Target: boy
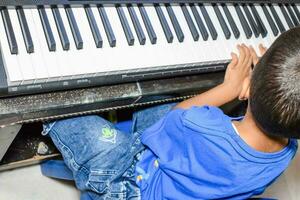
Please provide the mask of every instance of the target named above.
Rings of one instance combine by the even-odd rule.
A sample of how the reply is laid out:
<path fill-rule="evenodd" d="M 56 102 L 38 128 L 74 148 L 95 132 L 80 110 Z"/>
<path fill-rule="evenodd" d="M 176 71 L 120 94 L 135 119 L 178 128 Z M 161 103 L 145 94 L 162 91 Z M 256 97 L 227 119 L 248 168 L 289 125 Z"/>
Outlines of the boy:
<path fill-rule="evenodd" d="M 172 106 L 166 105 L 139 112 L 134 115 L 133 134 L 126 134 L 116 129 L 114 125 L 97 116 L 80 117 L 56 122 L 45 125 L 44 134 L 49 133 L 55 144 L 62 154 L 67 165 L 72 171 L 77 186 L 80 190 L 88 192 L 91 199 L 142 199 L 150 200 L 173 199 L 181 200 L 188 199 L 245 199 L 262 193 L 287 167 L 294 156 L 297 149 L 297 142 L 294 138 L 300 138 L 300 72 L 300 28 L 295 28 L 281 35 L 259 61 L 254 50 L 243 45 L 238 47 L 240 55 L 232 54 L 232 61 L 227 68 L 224 80 L 222 84 L 202 94 L 178 104 L 173 110 L 169 111 Z M 241 100 L 249 99 L 246 115 L 240 118 L 231 118 L 226 115 L 217 107 L 233 100 L 237 97 Z M 251 65 L 256 65 L 252 73 Z"/>

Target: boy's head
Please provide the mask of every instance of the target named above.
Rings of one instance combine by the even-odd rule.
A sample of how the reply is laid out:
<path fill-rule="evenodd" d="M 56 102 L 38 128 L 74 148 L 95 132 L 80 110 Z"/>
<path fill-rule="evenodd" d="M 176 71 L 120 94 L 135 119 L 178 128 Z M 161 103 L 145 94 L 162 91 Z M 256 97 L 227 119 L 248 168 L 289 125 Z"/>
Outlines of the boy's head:
<path fill-rule="evenodd" d="M 268 50 L 256 66 L 251 77 L 250 94 L 250 109 L 256 123 L 263 131 L 272 136 L 286 137 L 291 138 L 300 138 L 300 28 L 295 28 L 281 35 Z"/>

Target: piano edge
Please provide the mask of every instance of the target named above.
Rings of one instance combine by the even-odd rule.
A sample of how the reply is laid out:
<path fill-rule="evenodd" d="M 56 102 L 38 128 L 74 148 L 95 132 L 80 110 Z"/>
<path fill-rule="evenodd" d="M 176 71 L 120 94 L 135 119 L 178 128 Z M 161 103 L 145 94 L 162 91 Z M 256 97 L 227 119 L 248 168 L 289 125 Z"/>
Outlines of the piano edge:
<path fill-rule="evenodd" d="M 178 101 L 204 91 L 215 86 L 223 81 L 224 72 L 217 72 L 215 73 L 202 74 L 157 80 L 146 81 L 108 86 L 105 86 L 57 92 L 22 96 L 0 99 L 0 124 L 1 128 L 18 124 L 52 120 L 68 117 L 91 114 L 112 110 L 122 109 L 174 101 Z M 160 95 L 161 99 L 150 100 L 146 98 Z M 169 98 L 163 98 L 167 95 Z"/>

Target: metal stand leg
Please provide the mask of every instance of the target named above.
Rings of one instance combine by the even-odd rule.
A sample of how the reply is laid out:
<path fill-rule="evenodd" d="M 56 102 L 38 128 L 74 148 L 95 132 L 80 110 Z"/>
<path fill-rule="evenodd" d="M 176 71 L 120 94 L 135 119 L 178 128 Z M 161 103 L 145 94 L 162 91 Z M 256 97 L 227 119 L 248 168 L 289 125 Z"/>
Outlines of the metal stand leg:
<path fill-rule="evenodd" d="M 1 128 L 0 129 L 0 161 L 1 161 L 4 155 L 14 139 L 18 133 L 22 126 L 22 124 L 17 124 L 15 125 L 9 126 Z"/>

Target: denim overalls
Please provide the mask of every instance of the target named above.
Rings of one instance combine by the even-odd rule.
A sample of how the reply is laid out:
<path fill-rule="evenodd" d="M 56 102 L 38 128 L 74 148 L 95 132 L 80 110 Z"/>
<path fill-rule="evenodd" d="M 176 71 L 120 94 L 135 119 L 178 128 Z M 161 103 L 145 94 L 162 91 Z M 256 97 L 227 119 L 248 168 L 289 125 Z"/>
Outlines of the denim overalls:
<path fill-rule="evenodd" d="M 57 148 L 61 153 L 68 168 L 72 171 L 75 182 L 78 189 L 86 193 L 87 192 L 92 199 L 140 199 L 140 191 L 135 182 L 135 166 L 142 154 L 144 147 L 140 140 L 141 133 L 147 128 L 155 123 L 169 111 L 176 104 L 168 104 L 154 107 L 134 113 L 131 133 L 126 133 L 116 128 L 114 124 L 96 115 L 72 118 L 44 124 L 43 136 L 49 134 Z"/>

